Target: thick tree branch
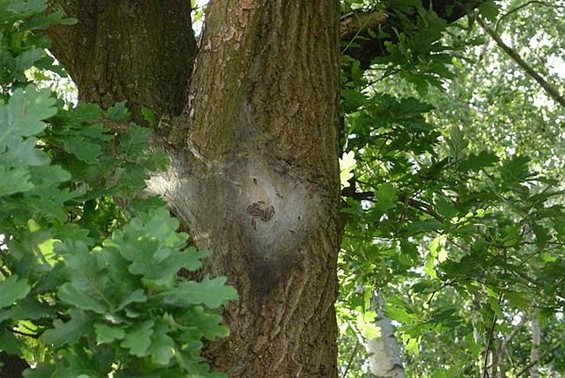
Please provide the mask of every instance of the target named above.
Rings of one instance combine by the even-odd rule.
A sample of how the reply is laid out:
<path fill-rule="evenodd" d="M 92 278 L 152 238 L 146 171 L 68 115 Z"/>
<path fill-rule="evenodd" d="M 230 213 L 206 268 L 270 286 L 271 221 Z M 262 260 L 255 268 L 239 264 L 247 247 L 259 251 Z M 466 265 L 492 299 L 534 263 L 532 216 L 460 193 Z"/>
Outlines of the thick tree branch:
<path fill-rule="evenodd" d="M 344 53 L 358 60 L 363 68 L 368 68 L 374 59 L 387 53 L 385 42 L 398 42 L 398 30 L 403 31 L 405 19 L 412 20 L 415 25 L 418 15 L 415 9 L 412 14 L 407 14 L 391 6 L 385 9 L 374 11 L 354 12 L 341 18 L 341 40 Z M 422 4 L 425 9 L 431 9 L 441 18 L 450 23 L 456 21 L 481 4 L 485 0 L 472 0 L 468 1 L 454 0 L 423 0 Z"/>
<path fill-rule="evenodd" d="M 376 314 L 374 321 L 375 325 L 380 329 L 380 335 L 376 338 L 368 340 L 366 348 L 369 355 L 370 372 L 376 377 L 385 378 L 405 378 L 405 374 L 401 356 L 399 344 L 394 334 L 394 328 L 391 319 L 384 314 L 385 300 L 381 293 L 375 290 L 371 297 L 371 308 Z"/>
<path fill-rule="evenodd" d="M 78 86 L 80 99 L 107 107 L 118 101 L 128 100 L 128 106 L 138 121 L 141 106 L 147 107 L 160 114 L 179 115 L 186 100 L 186 89 L 196 49 L 196 43 L 191 27 L 190 4 L 185 0 L 166 0 L 158 2 L 151 0 L 51 0 L 50 5 L 53 10 L 63 10 L 68 17 L 76 18 L 79 22 L 73 26 L 56 25 L 49 28 L 47 33 L 53 41 L 51 51 L 62 64 Z M 148 56 L 160 56 L 160 60 L 147 59 Z"/>
<path fill-rule="evenodd" d="M 533 78 L 537 82 L 538 82 L 550 97 L 556 102 L 565 107 L 565 99 L 554 86 L 547 81 L 525 61 L 520 56 L 516 51 L 505 43 L 501 38 L 481 17 L 477 17 L 477 21 L 481 27 L 485 30 L 502 50 L 524 70 L 526 74 Z"/>

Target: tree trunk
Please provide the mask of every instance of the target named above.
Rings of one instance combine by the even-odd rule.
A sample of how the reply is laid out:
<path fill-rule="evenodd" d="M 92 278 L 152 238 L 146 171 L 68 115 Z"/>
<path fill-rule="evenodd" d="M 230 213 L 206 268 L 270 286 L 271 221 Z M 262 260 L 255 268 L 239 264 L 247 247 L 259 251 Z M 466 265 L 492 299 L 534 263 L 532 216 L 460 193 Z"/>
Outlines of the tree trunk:
<path fill-rule="evenodd" d="M 167 1 L 159 8 L 150 1 L 107 1 L 79 1 L 65 8 L 81 22 L 73 28 L 55 28 L 50 33 L 55 40 L 54 51 L 78 84 L 82 99 L 95 101 L 106 107 L 116 100 L 128 100 L 133 106 L 144 105 L 168 114 L 177 114 L 179 97 L 188 92 L 188 99 L 170 137 L 172 168 L 167 174 L 151 181 L 151 188 L 165 196 L 172 209 L 188 227 L 197 245 L 214 251 L 205 266 L 204 274 L 226 275 L 239 292 L 239 300 L 226 307 L 225 320 L 232 331 L 228 338 L 211 344 L 205 353 L 213 367 L 235 377 L 336 377 L 336 324 L 334 306 L 337 291 L 336 264 L 341 232 L 339 218 L 338 122 L 339 78 L 339 2 L 335 0 L 317 0 L 302 2 L 235 0 L 212 1 L 209 6 L 205 29 L 190 79 L 187 72 L 192 62 L 189 52 L 194 51 L 185 22 L 176 21 L 177 13 L 186 16 L 180 9 L 186 1 Z M 71 39 L 75 52 L 70 50 L 67 37 Z M 172 36 L 177 29 L 182 37 Z M 167 87 L 176 80 L 177 87 Z"/>
<path fill-rule="evenodd" d="M 188 152 L 177 159 L 179 167 L 189 162 L 190 171 L 182 174 L 182 185 L 161 187 L 179 215 L 188 221 L 197 244 L 215 251 L 207 263 L 207 273 L 226 275 L 238 290 L 241 300 L 227 307 L 226 318 L 232 332 L 229 338 L 213 344 L 206 354 L 215 367 L 234 376 L 254 377 L 269 376 L 277 377 L 290 376 L 323 377 L 336 375 L 335 316 L 333 305 L 336 293 L 336 263 L 340 232 L 338 228 L 339 190 L 337 158 L 337 108 L 339 87 L 338 6 L 336 1 L 319 0 L 307 2 L 215 1 L 210 4 L 206 27 L 192 80 L 186 116 L 186 130 L 175 133 L 174 145 L 188 144 Z"/>
<path fill-rule="evenodd" d="M 400 354 L 400 348 L 394 334 L 393 326 L 390 319 L 386 317 L 383 310 L 385 304 L 383 296 L 375 291 L 372 298 L 372 307 L 376 313 L 375 323 L 379 328 L 381 333 L 378 338 L 368 340 L 366 349 L 369 355 L 369 362 L 371 375 L 376 378 L 403 378 L 405 377 Z"/>
<path fill-rule="evenodd" d="M 530 362 L 531 366 L 529 370 L 531 378 L 540 378 L 539 364 L 541 353 L 540 354 L 541 338 L 541 330 L 538 319 L 538 315 L 536 309 L 532 313 L 531 321 L 532 337 L 531 349 L 530 358 Z M 535 302 L 534 307 L 535 309 Z"/>
<path fill-rule="evenodd" d="M 77 19 L 79 24 L 72 26 L 53 25 L 47 32 L 54 42 L 51 51 L 66 69 L 78 87 L 80 101 L 97 103 L 106 108 L 119 101 L 126 101 L 138 121 L 140 107 L 144 106 L 160 114 L 175 115 L 180 114 L 186 101 L 187 85 L 196 48 L 196 43 L 191 26 L 190 8 L 186 0 L 61 0 L 51 1 L 53 9 L 61 9 L 68 15 Z"/>

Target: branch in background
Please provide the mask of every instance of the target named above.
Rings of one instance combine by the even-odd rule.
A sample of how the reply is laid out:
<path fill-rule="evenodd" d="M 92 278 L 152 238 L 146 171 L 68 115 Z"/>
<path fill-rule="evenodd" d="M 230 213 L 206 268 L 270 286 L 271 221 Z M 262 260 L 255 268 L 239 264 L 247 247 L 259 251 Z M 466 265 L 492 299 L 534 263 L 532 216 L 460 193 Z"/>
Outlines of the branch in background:
<path fill-rule="evenodd" d="M 500 345 L 493 357 L 492 368 L 493 376 L 498 376 L 496 375 L 499 370 L 503 360 L 503 354 L 507 354 L 508 346 L 520 331 L 525 324 L 527 322 L 528 318 L 524 312 L 524 314 L 519 323 L 515 325 L 511 333 L 506 337 L 502 340 Z"/>
<path fill-rule="evenodd" d="M 405 374 L 402 362 L 399 344 L 394 334 L 394 328 L 390 319 L 385 316 L 383 309 L 385 306 L 384 297 L 378 292 L 373 290 L 370 308 L 376 313 L 375 324 L 380 330 L 380 335 L 376 338 L 368 340 L 366 348 L 369 356 L 369 367 L 370 371 L 374 377 L 387 378 L 404 378 Z"/>
<path fill-rule="evenodd" d="M 342 376 L 342 378 L 346 378 L 350 368 L 352 366 L 353 362 L 354 359 L 357 353 L 358 348 L 360 344 L 360 342 L 358 338 L 357 337 L 355 346 L 352 352 L 349 360 L 345 370 Z"/>
<path fill-rule="evenodd" d="M 488 335 L 487 344 L 485 350 L 483 365 L 483 369 L 482 378 L 489 378 L 488 369 L 488 363 L 489 355 L 491 355 L 490 351 L 494 336 L 495 326 L 496 328 L 497 317 L 496 313 L 493 313 L 493 318 L 491 327 L 488 331 Z M 498 298 L 497 304 L 499 305 L 501 304 L 503 295 L 501 293 Z"/>
<path fill-rule="evenodd" d="M 556 345 L 549 350 L 545 351 L 539 358 L 540 359 L 534 360 L 532 361 L 521 370 L 515 377 L 519 377 L 527 373 L 532 366 L 536 364 L 548 355 L 552 353 L 561 348 L 561 342 L 558 342 Z"/>
<path fill-rule="evenodd" d="M 445 218 L 436 211 L 433 206 L 425 202 L 418 200 L 412 198 L 406 195 L 398 195 L 399 202 L 421 211 L 431 216 L 440 222 L 444 222 Z M 348 191 L 347 188 L 342 191 L 342 195 L 346 197 L 361 201 L 364 200 L 372 202 L 375 202 L 374 197 L 374 192 L 370 191 L 362 192 Z"/>
<path fill-rule="evenodd" d="M 532 78 L 539 83 L 546 92 L 554 101 L 565 107 L 565 99 L 553 85 L 548 82 L 531 67 L 528 63 L 524 61 L 516 51 L 502 41 L 499 35 L 488 25 L 485 22 L 481 17 L 477 17 L 477 21 L 482 28 L 486 31 L 502 50 L 524 70 Z"/>
<path fill-rule="evenodd" d="M 342 192 L 342 196 L 350 198 L 361 201 L 364 200 L 371 201 L 369 202 L 374 202 L 374 192 L 370 191 L 362 192 L 348 191 L 349 188 L 345 188 Z"/>
<path fill-rule="evenodd" d="M 403 203 L 421 211 L 431 216 L 440 222 L 444 222 L 445 218 L 436 211 L 433 206 L 425 202 L 414 199 L 409 197 L 405 195 L 399 195 L 399 200 Z"/>
<path fill-rule="evenodd" d="M 352 12 L 342 17 L 340 21 L 340 36 L 342 44 L 344 47 L 342 53 L 352 57 L 360 62 L 361 67 L 365 69 L 369 67 L 374 58 L 384 55 L 386 52 L 385 41 L 396 37 L 386 38 L 379 38 L 374 36 L 383 33 L 377 33 L 383 29 L 388 29 L 385 25 L 389 15 L 384 11 L 364 11 L 362 12 Z"/>
<path fill-rule="evenodd" d="M 385 23 L 388 18 L 387 12 L 382 11 L 369 11 L 365 12 L 353 12 L 343 16 L 340 21 L 340 36 L 353 35 L 358 35 L 366 32 L 371 29 L 374 29 Z"/>

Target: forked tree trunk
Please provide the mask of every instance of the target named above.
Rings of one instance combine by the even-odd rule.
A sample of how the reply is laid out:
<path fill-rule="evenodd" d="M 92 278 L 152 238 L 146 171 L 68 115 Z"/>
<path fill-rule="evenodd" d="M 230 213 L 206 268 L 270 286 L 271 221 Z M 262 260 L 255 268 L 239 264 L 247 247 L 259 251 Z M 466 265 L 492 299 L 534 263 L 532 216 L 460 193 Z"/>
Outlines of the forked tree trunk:
<path fill-rule="evenodd" d="M 169 173 L 152 181 L 151 188 L 164 195 L 173 210 L 189 228 L 197 245 L 214 251 L 206 263 L 205 274 L 226 275 L 237 288 L 240 298 L 226 308 L 225 319 L 232 331 L 228 338 L 211 344 L 206 353 L 213 367 L 235 377 L 336 377 L 336 327 L 334 304 L 337 290 L 336 263 L 341 233 L 339 218 L 338 126 L 337 117 L 339 86 L 338 0 L 285 1 L 243 0 L 218 0 L 210 2 L 205 31 L 197 54 L 185 26 L 189 24 L 188 9 L 181 10 L 189 1 L 163 1 L 160 9 L 152 0 L 65 2 L 65 9 L 81 21 L 70 34 L 67 28 L 53 29 L 54 51 L 78 83 L 81 98 L 107 105 L 116 100 L 129 100 L 132 105 L 144 105 L 162 112 L 174 113 L 189 81 L 187 101 L 170 137 L 172 166 Z M 185 75 L 192 62 L 191 50 L 196 58 L 192 76 Z M 184 22 L 172 21 L 178 14 L 184 15 Z M 69 46 L 68 38 L 76 36 L 75 45 Z M 143 74 L 141 79 L 135 75 L 137 69 Z M 169 85 L 176 81 L 179 88 Z"/>

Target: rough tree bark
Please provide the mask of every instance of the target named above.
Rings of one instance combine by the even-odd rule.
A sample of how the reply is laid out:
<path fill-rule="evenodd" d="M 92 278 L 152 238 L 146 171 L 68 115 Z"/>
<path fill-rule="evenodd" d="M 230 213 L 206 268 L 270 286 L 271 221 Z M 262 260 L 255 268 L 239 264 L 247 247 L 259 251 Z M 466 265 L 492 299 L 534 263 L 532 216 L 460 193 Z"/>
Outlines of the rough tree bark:
<path fill-rule="evenodd" d="M 53 26 L 47 31 L 53 42 L 50 50 L 63 65 L 78 87 L 80 100 L 97 103 L 106 108 L 118 101 L 127 101 L 128 106 L 138 115 L 140 106 L 148 107 L 158 114 L 181 114 L 186 98 L 187 84 L 196 50 L 196 42 L 191 26 L 191 11 L 186 0 L 165 0 L 161 1 L 141 0 L 137 1 L 125 0 L 53 0 L 49 2 L 54 10 L 63 10 L 65 14 L 78 20 L 78 24 L 73 26 Z"/>

